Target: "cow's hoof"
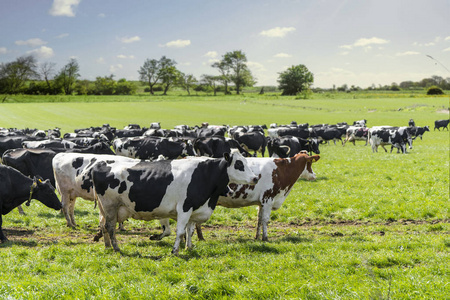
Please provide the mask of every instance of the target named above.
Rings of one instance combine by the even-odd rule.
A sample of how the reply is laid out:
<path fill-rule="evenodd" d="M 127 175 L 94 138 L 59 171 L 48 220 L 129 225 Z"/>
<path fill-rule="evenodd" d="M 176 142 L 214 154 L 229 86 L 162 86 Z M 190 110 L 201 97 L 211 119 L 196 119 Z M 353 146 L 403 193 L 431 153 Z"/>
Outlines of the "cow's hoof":
<path fill-rule="evenodd" d="M 152 235 L 148 238 L 151 240 L 161 240 L 162 238 L 162 236 L 157 234 L 153 235 Z"/>

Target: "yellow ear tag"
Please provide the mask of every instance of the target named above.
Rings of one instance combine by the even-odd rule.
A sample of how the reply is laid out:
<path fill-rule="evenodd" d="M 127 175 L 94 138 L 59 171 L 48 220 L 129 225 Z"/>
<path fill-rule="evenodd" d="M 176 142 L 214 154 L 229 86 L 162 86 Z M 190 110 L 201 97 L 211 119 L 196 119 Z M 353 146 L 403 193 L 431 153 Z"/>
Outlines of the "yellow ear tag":
<path fill-rule="evenodd" d="M 37 183 L 35 182 L 33 182 L 32 188 L 33 188 L 37 187 Z"/>
<path fill-rule="evenodd" d="M 38 179 L 41 184 L 42 182 L 42 180 L 40 179 Z"/>

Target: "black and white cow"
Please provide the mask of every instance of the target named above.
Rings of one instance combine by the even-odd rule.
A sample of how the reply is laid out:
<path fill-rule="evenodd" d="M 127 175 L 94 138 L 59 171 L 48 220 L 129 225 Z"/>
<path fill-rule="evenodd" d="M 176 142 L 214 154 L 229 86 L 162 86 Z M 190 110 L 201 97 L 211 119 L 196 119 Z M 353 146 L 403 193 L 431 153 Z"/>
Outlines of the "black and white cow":
<path fill-rule="evenodd" d="M 50 184 L 49 180 L 43 180 L 40 178 L 35 177 L 34 179 L 29 178 L 13 168 L 4 165 L 0 165 L 0 241 L 3 243 L 8 241 L 2 230 L 2 215 L 6 215 L 12 210 L 27 201 L 28 206 L 31 200 L 32 199 L 36 199 L 48 207 L 57 210 L 61 210 L 61 203 L 55 193 L 54 187 Z"/>
<path fill-rule="evenodd" d="M 146 220 L 169 218 L 177 220 L 176 238 L 172 253 L 178 254 L 182 237 L 186 232 L 186 248 L 192 248 L 192 235 L 195 223 L 202 223 L 208 220 L 216 207 L 218 198 L 226 188 L 228 183 L 247 184 L 255 184 L 258 180 L 255 174 L 250 170 L 244 157 L 238 151 L 234 151 L 230 154 L 225 154 L 223 159 L 197 159 L 167 160 L 155 162 L 111 162 L 105 161 L 96 163 L 92 169 L 91 174 L 101 213 L 104 218 L 104 224 L 101 225 L 105 241 L 105 245 L 108 249 L 111 245 L 115 251 L 120 251 L 115 236 L 115 224 L 130 218 Z"/>
<path fill-rule="evenodd" d="M 237 149 L 243 156 L 249 157 L 252 155 L 242 147 L 236 140 L 219 136 L 213 136 L 211 137 L 204 137 L 195 139 L 193 143 L 194 149 L 197 155 L 201 156 L 205 156 L 214 158 L 218 158 L 223 157 L 223 154 L 231 152 L 232 149 Z"/>
<path fill-rule="evenodd" d="M 402 151 L 402 153 L 406 153 L 406 145 L 404 140 L 398 130 L 392 129 L 383 129 L 371 128 L 369 131 L 369 142 L 372 148 L 373 152 L 378 152 L 378 146 L 382 146 L 386 153 L 387 151 L 384 145 L 391 145 L 391 153 L 394 147 Z"/>
<path fill-rule="evenodd" d="M 21 136 L 1 136 L 0 139 L 0 157 L 6 151 L 10 149 L 21 148 L 22 148 L 22 143 L 25 141 L 33 141 L 42 140 L 42 138 L 31 137 L 29 136 L 19 135 Z"/>
<path fill-rule="evenodd" d="M 324 127 L 320 128 L 316 128 L 315 131 L 320 142 L 326 142 L 329 144 L 330 139 L 331 140 L 332 140 L 336 146 L 336 140 L 340 140 L 342 145 L 343 143 L 341 136 L 342 138 L 342 131 L 335 127 Z"/>
<path fill-rule="evenodd" d="M 345 139 L 343 143 L 344 147 L 346 142 L 352 142 L 355 146 L 355 141 L 359 140 L 366 141 L 365 146 L 367 146 L 368 142 L 368 130 L 370 130 L 366 127 L 354 126 L 349 126 L 346 131 L 346 135 Z"/>
<path fill-rule="evenodd" d="M 79 147 L 76 143 L 69 141 L 61 139 L 46 139 L 48 140 L 34 141 L 24 141 L 22 144 L 23 148 L 33 149 L 40 148 L 54 148 L 73 149 Z"/>
<path fill-rule="evenodd" d="M 450 120 L 450 119 L 445 120 L 446 119 L 442 120 L 436 120 L 435 123 L 434 130 L 438 129 L 439 132 L 440 130 L 441 127 L 445 129 L 445 127 L 448 131 L 449 130 L 448 127 Z"/>
<path fill-rule="evenodd" d="M 419 136 L 422 141 L 422 138 L 424 134 L 426 131 L 430 131 L 428 126 L 420 127 L 422 126 L 418 126 L 414 127 L 411 127 L 411 131 L 410 131 L 413 138 L 414 139 L 418 138 Z"/>
<path fill-rule="evenodd" d="M 270 157 L 274 157 L 285 158 L 293 156 L 302 151 L 313 152 L 320 155 L 319 145 L 317 139 L 313 138 L 309 140 L 290 136 L 282 136 L 284 137 L 273 138 L 269 138 L 267 146 Z"/>
<path fill-rule="evenodd" d="M 353 124 L 353 126 L 366 127 L 367 121 L 368 120 L 364 119 L 362 120 L 354 121 Z"/>
<path fill-rule="evenodd" d="M 267 145 L 267 140 L 263 132 L 262 134 L 259 130 L 255 130 L 257 131 L 242 133 L 235 133 L 233 137 L 233 139 L 237 141 L 247 152 L 254 151 L 254 156 L 256 157 L 257 156 L 257 152 L 260 152 L 263 157 L 265 153 L 265 149 Z"/>
<path fill-rule="evenodd" d="M 156 159 L 161 155 L 168 159 L 174 159 L 187 156 L 194 156 L 195 154 L 192 142 L 179 140 L 176 141 L 165 138 L 145 137 L 135 137 L 133 138 L 128 138 L 116 139 L 113 144 L 113 147 L 117 155 L 141 159 Z"/>
<path fill-rule="evenodd" d="M 92 188 L 92 182 L 90 177 L 86 175 L 97 161 L 124 162 L 133 162 L 137 163 L 139 160 L 121 156 L 92 154 L 76 153 L 57 153 L 52 160 L 52 166 L 54 174 L 56 188 L 61 197 L 62 209 L 67 222 L 67 226 L 74 228 L 77 226 L 75 220 L 74 213 L 74 209 L 77 197 L 80 197 L 86 200 L 94 201 L 94 196 Z"/>

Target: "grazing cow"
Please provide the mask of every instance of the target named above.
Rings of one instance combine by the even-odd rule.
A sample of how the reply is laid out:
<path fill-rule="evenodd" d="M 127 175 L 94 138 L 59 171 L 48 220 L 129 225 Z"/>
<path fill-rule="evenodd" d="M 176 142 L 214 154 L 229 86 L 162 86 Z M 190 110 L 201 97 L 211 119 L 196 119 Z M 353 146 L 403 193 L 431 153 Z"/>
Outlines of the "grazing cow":
<path fill-rule="evenodd" d="M 79 147 L 76 143 L 69 141 L 61 139 L 51 139 L 53 140 L 47 139 L 49 140 L 33 141 L 24 141 L 22 144 L 23 148 L 33 149 L 40 148 L 56 148 L 71 149 Z"/>
<path fill-rule="evenodd" d="M 408 123 L 408 126 L 411 127 L 415 127 L 415 123 L 413 119 L 410 119 Z"/>
<path fill-rule="evenodd" d="M 445 127 L 448 131 L 449 130 L 448 127 L 450 120 L 450 119 L 446 120 L 436 120 L 435 123 L 434 130 L 437 129 L 438 129 L 439 132 L 441 127 L 445 129 Z"/>
<path fill-rule="evenodd" d="M 161 155 L 168 159 L 174 159 L 187 156 L 194 156 L 195 154 L 191 141 L 173 141 L 166 138 L 142 137 L 135 137 L 131 138 L 116 139 L 113 144 L 113 147 L 117 155 L 127 156 L 128 157 L 142 159 L 157 159 Z"/>
<path fill-rule="evenodd" d="M 111 245 L 115 251 L 120 251 L 115 236 L 115 224 L 130 218 L 146 220 L 168 218 L 177 219 L 176 238 L 172 253 L 177 255 L 182 237 L 186 232 L 186 248 L 192 248 L 192 234 L 195 223 L 202 223 L 208 220 L 213 212 L 219 197 L 226 188 L 229 182 L 240 184 L 254 184 L 259 180 L 248 167 L 245 159 L 240 153 L 234 151 L 230 154 L 226 153 L 222 159 L 199 159 L 167 160 L 152 162 L 111 162 L 105 161 L 96 163 L 92 169 L 91 174 L 95 192 L 98 198 L 100 211 L 104 219 L 104 224 L 101 225 L 105 241 L 105 245 L 108 249 Z"/>
<path fill-rule="evenodd" d="M 247 157 L 251 157 L 251 154 L 241 147 L 239 143 L 235 140 L 227 138 L 220 136 L 214 136 L 210 137 L 206 137 L 200 138 L 195 139 L 193 143 L 194 149 L 197 155 L 210 157 L 214 158 L 218 158 L 223 157 L 223 154 L 231 152 L 231 149 L 237 149 L 243 155 Z"/>
<path fill-rule="evenodd" d="M 315 131 L 320 142 L 321 141 L 329 143 L 330 140 L 334 140 L 333 141 L 336 146 L 336 140 L 340 140 L 343 146 L 343 142 L 341 137 L 342 135 L 342 131 L 334 127 L 324 127 L 320 128 L 316 128 Z"/>
<path fill-rule="evenodd" d="M 429 128 L 429 126 L 426 126 L 422 127 L 419 126 L 415 127 L 411 127 L 411 134 L 414 140 L 415 139 L 419 136 L 422 141 L 422 138 L 424 134 L 426 131 L 430 131 Z"/>
<path fill-rule="evenodd" d="M 353 122 L 353 126 L 366 127 L 367 121 L 366 119 L 362 119 L 364 120 L 355 121 Z"/>
<path fill-rule="evenodd" d="M 224 137 L 224 136 L 227 131 L 227 126 L 223 125 L 224 126 L 216 125 L 208 125 L 207 123 L 203 123 L 201 128 L 197 129 L 197 137 L 205 137 L 220 136 Z"/>
<path fill-rule="evenodd" d="M 270 139 L 267 145 L 270 157 L 286 158 L 294 155 L 302 151 L 313 152 L 317 154 L 320 154 L 318 142 L 316 138 L 313 138 L 309 140 L 290 136 L 285 136 L 277 138 L 270 138 Z"/>
<path fill-rule="evenodd" d="M 61 203 L 55 193 L 54 187 L 50 183 L 48 179 L 44 181 L 40 178 L 35 177 L 34 179 L 29 178 L 13 168 L 6 166 L 0 165 L 0 241 L 3 243 L 8 241 L 2 230 L 2 215 L 5 215 L 15 208 L 27 201 L 28 206 L 31 200 L 32 199 L 36 199 L 48 207 L 57 210 L 61 210 Z"/>
<path fill-rule="evenodd" d="M 218 205 L 230 208 L 237 208 L 256 205 L 259 206 L 257 230 L 255 239 L 260 239 L 261 229 L 262 226 L 262 241 L 268 241 L 267 226 L 270 220 L 271 211 L 279 209 L 289 194 L 292 188 L 299 178 L 303 178 L 309 180 L 315 180 L 316 176 L 312 169 L 312 163 L 320 159 L 320 155 L 309 156 L 304 153 L 300 153 L 292 157 L 288 158 L 247 158 L 248 165 L 253 172 L 260 177 L 257 184 L 253 186 L 246 184 L 242 185 L 230 184 L 232 191 L 231 196 L 223 196 L 219 197 Z M 203 239 L 200 227 L 197 223 L 197 231 L 199 239 Z"/>
<path fill-rule="evenodd" d="M 366 142 L 365 146 L 367 146 L 368 140 L 368 128 L 364 127 L 356 126 L 351 126 L 347 128 L 346 133 L 346 137 L 343 143 L 344 147 L 346 142 L 352 142 L 355 146 L 355 141 L 358 140 L 362 140 Z"/>
<path fill-rule="evenodd" d="M 5 136 L 0 137 L 0 157 L 4 152 L 9 149 L 22 148 L 22 143 L 25 141 L 33 141 L 42 140 L 42 138 L 31 137 L 27 136 L 19 135 L 21 136 Z"/>
<path fill-rule="evenodd" d="M 406 153 L 406 145 L 401 135 L 398 130 L 386 129 L 377 129 L 371 128 L 369 131 L 369 142 L 372 147 L 373 152 L 378 152 L 378 146 L 382 146 L 386 153 L 387 151 L 384 145 L 391 145 L 391 153 L 394 146 L 395 148 L 401 149 L 402 153 Z"/>
<path fill-rule="evenodd" d="M 257 156 L 257 152 L 260 152 L 264 158 L 265 150 L 265 149 L 267 145 L 267 140 L 263 133 L 259 131 L 252 131 L 254 132 L 240 133 L 236 133 L 233 137 L 247 152 L 254 151 L 254 156 L 256 157 Z"/>
<path fill-rule="evenodd" d="M 52 160 L 52 166 L 54 174 L 56 188 L 61 196 L 62 209 L 67 222 L 67 226 L 74 228 L 77 226 L 74 218 L 74 210 L 76 198 L 80 197 L 86 200 L 94 201 L 94 195 L 92 189 L 92 181 L 85 173 L 86 169 L 89 171 L 96 162 L 103 161 L 137 162 L 140 161 L 131 158 L 120 156 L 77 153 L 57 153 Z"/>

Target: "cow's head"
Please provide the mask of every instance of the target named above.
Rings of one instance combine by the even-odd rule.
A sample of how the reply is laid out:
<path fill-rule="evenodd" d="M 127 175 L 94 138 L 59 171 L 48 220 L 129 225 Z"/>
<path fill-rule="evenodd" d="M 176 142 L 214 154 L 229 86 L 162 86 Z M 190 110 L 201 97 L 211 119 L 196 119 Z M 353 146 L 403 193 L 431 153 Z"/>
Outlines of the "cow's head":
<path fill-rule="evenodd" d="M 61 210 L 62 206 L 60 201 L 55 193 L 55 188 L 51 184 L 49 179 L 44 180 L 39 176 L 35 176 L 33 180 L 33 184 L 30 188 L 30 200 L 35 199 L 39 201 L 48 207 L 57 210 Z M 29 205 L 29 202 L 26 204 Z"/>
<path fill-rule="evenodd" d="M 317 154 L 320 154 L 319 145 L 317 138 L 311 138 L 309 142 L 309 146 L 311 151 Z"/>
<path fill-rule="evenodd" d="M 232 150 L 231 153 L 224 153 L 224 158 L 227 162 L 227 171 L 230 183 L 245 184 L 255 184 L 258 182 L 258 178 L 253 172 L 248 165 L 246 160 L 243 155 L 236 150 Z"/>
<path fill-rule="evenodd" d="M 312 169 L 312 163 L 317 161 L 321 158 L 320 157 L 319 155 L 309 156 L 305 153 L 302 151 L 297 155 L 302 155 L 306 161 L 304 170 L 303 171 L 300 175 L 300 178 L 303 178 L 309 180 L 314 180 L 316 179 L 316 175 Z"/>

